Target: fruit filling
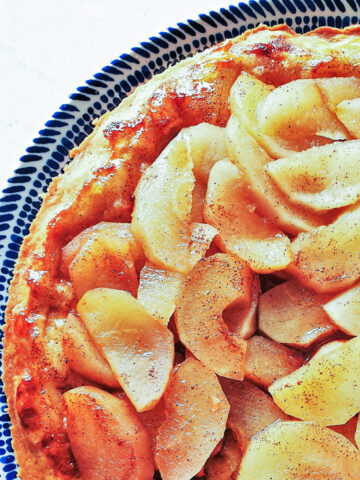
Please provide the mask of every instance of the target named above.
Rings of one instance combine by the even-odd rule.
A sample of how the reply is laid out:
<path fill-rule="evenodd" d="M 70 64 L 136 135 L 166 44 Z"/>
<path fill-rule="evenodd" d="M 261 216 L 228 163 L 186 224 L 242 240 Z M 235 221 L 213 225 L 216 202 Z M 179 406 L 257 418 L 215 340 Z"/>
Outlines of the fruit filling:
<path fill-rule="evenodd" d="M 357 479 L 360 471 L 359 428 L 356 415 L 360 412 L 360 325 L 360 132 L 358 124 L 360 109 L 360 82 L 357 78 L 298 79 L 276 87 L 243 71 L 233 83 L 228 100 L 230 115 L 226 125 L 214 125 L 205 122 L 182 129 L 167 142 L 151 163 L 143 166 L 142 174 L 134 188 L 126 222 L 107 218 L 83 230 L 63 247 L 59 268 L 59 283 L 66 284 L 71 292 L 68 310 L 62 319 L 61 351 L 67 363 L 62 382 L 65 430 L 82 479 L 137 480 L 189 480 L 194 477 L 221 480 Z M 18 416 L 36 430 L 35 413 L 26 408 L 28 395 L 22 383 L 18 390 Z M 49 349 L 60 324 L 58 317 L 48 329 Z M 42 292 L 46 285 L 39 283 L 33 287 Z M 59 354 L 53 349 L 49 359 Z"/>

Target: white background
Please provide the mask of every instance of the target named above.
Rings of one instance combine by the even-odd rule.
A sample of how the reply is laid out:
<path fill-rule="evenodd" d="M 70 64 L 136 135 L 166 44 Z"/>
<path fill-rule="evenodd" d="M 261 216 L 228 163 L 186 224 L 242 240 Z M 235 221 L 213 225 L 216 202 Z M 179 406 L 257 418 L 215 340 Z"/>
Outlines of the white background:
<path fill-rule="evenodd" d="M 75 89 L 113 59 L 126 52 L 132 47 L 165 29 L 189 18 L 195 18 L 198 14 L 228 6 L 226 0 L 117 0 L 0 0 L 0 187 L 10 175 L 18 159 L 43 125 Z"/>

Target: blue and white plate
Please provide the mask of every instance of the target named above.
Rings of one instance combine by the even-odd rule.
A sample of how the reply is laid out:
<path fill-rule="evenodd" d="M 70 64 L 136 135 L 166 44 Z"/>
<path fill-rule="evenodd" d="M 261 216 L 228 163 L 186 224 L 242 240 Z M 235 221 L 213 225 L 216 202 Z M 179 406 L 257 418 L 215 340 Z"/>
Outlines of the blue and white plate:
<path fill-rule="evenodd" d="M 359 23 L 360 0 L 249 0 L 248 4 L 242 3 L 205 14 L 200 14 L 197 18 L 168 29 L 134 47 L 130 53 L 122 54 L 78 88 L 52 116 L 20 159 L 18 166 L 0 196 L 0 321 L 3 322 L 8 288 L 21 244 L 41 204 L 41 195 L 46 191 L 51 180 L 60 173 L 69 161 L 69 151 L 91 133 L 93 119 L 114 108 L 139 85 L 172 64 L 225 39 L 237 36 L 261 23 L 272 26 L 284 22 L 300 34 L 321 26 L 342 28 Z M 0 383 L 0 480 L 11 480 L 17 478 L 17 467 L 11 445 L 10 422 L 6 410 L 6 399 Z"/>

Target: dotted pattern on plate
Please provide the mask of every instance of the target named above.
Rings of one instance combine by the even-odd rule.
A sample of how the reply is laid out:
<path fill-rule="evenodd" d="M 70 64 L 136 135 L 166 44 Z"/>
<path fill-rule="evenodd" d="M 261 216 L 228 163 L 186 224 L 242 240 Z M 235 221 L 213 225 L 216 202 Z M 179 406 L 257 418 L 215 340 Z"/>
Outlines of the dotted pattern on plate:
<path fill-rule="evenodd" d="M 177 24 L 176 28 L 169 28 L 132 49 L 131 53 L 121 55 L 88 80 L 71 95 L 69 102 L 61 105 L 20 159 L 19 165 L 0 196 L 0 321 L 3 325 L 9 284 L 22 241 L 41 205 L 40 195 L 46 191 L 52 178 L 60 174 L 69 160 L 68 152 L 91 133 L 93 119 L 116 107 L 137 86 L 174 63 L 223 40 L 234 37 L 262 23 L 270 26 L 286 23 L 298 33 L 304 33 L 324 25 L 340 28 L 359 23 L 360 6 L 356 0 L 249 0 L 249 3 L 241 3 L 200 15 L 197 19 Z M 0 379 L 0 480 L 12 480 L 17 478 L 17 467 L 11 444 L 10 421 L 6 411 L 6 399 Z M 2 336 L 0 332 L 0 350 Z"/>

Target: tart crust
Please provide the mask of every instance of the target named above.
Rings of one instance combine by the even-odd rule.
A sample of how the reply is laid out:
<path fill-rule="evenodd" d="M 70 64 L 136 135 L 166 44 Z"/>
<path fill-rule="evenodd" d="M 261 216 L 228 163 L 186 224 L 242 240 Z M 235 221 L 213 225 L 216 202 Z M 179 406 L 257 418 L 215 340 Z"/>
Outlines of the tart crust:
<path fill-rule="evenodd" d="M 101 221 L 130 221 L 133 191 L 144 168 L 153 162 L 164 147 L 183 128 L 205 121 L 216 125 L 225 126 L 229 116 L 228 97 L 231 86 L 241 71 L 245 71 L 268 83 L 279 85 L 300 78 L 312 78 L 336 76 L 360 76 L 360 26 L 340 30 L 324 27 L 302 36 L 285 26 L 270 28 L 261 26 L 235 39 L 228 40 L 181 62 L 139 87 L 114 110 L 99 119 L 93 133 L 70 154 L 73 160 L 67 167 L 64 174 L 53 180 L 45 197 L 41 208 L 22 246 L 11 286 L 6 315 L 4 346 L 4 382 L 12 425 L 13 442 L 22 480 L 67 479 L 80 477 L 67 437 L 62 392 L 80 384 L 81 380 L 70 372 L 61 353 L 61 338 L 51 336 L 54 319 L 63 319 L 75 305 L 75 299 L 69 282 L 60 276 L 59 267 L 62 247 L 82 230 Z"/>

